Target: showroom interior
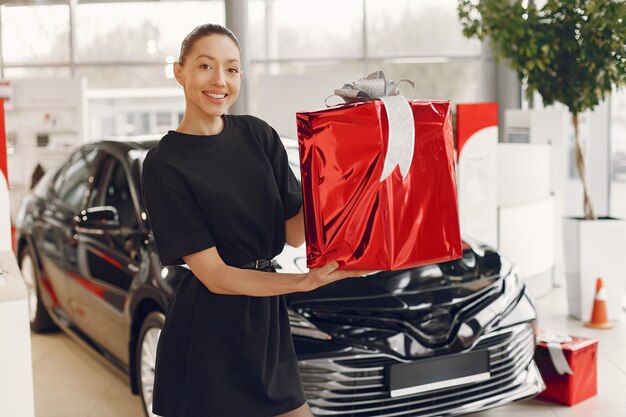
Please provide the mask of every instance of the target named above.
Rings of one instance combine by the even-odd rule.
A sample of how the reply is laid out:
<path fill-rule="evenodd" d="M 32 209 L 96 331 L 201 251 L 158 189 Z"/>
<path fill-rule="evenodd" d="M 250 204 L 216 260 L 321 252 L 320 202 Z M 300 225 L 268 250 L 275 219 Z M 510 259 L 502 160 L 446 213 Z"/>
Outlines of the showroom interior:
<path fill-rule="evenodd" d="M 161 266 L 153 243 L 141 189 L 142 164 L 149 149 L 183 120 L 187 100 L 173 73 L 183 38 L 198 25 L 213 23 L 228 27 L 239 39 L 242 75 L 239 95 L 227 114 L 256 116 L 271 125 L 282 140 L 290 166 L 304 192 L 307 244 L 286 248 L 276 257 L 279 273 L 306 274 L 312 264 L 314 195 L 325 179 L 311 180 L 305 151 L 328 134 L 338 141 L 366 141 L 365 136 L 342 137 L 338 132 L 376 130 L 389 151 L 394 123 L 389 96 L 404 96 L 413 107 L 410 137 L 441 140 L 434 153 L 417 140 L 410 148 L 412 166 L 448 166 L 449 177 L 415 180 L 418 188 L 433 187 L 418 204 L 421 210 L 442 210 L 442 204 L 452 204 L 451 216 L 441 214 L 433 235 L 419 238 L 397 233 L 423 247 L 455 237 L 448 225 L 459 232 L 458 251 L 392 267 L 362 268 L 379 272 L 286 297 L 292 334 L 304 390 L 312 415 L 354 416 L 626 417 L 626 268 L 626 60 L 626 3 L 622 0 L 392 0 L 143 0 L 0 0 L 0 232 L 0 417 L 151 417 L 156 348 L 168 307 L 189 266 Z M 560 48 L 582 49 L 581 59 L 596 77 L 567 84 L 565 73 L 543 71 Z M 575 39 L 549 37 L 559 31 L 534 33 L 556 3 L 580 16 Z M 375 121 L 339 115 L 336 124 L 355 123 L 348 129 L 314 123 L 336 112 L 361 109 L 384 101 Z M 344 101 L 341 91 L 359 88 L 367 76 L 385 84 L 381 95 Z M 613 51 L 593 53 L 584 36 L 600 38 L 612 30 Z M 521 15 L 518 29 L 486 19 L 493 10 Z M 564 104 L 566 88 L 602 95 L 597 103 L 587 97 Z M 584 26 L 587 20 L 606 18 L 594 36 Z M 482 12 L 482 39 L 471 32 L 471 24 Z M 389 181 L 404 181 L 401 162 Z M 442 120 L 432 136 L 419 131 L 438 123 Z M 551 76 L 551 97 L 540 94 Z M 328 168 L 321 156 L 312 172 Z M 427 222 L 422 213 L 410 223 Z"/>

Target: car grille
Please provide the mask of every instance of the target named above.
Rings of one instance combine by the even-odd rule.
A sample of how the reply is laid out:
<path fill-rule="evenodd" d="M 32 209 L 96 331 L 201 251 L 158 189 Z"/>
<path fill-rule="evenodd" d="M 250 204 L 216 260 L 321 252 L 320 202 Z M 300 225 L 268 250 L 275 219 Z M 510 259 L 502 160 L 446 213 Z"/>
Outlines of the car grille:
<path fill-rule="evenodd" d="M 471 350 L 489 349 L 491 377 L 485 381 L 394 398 L 390 397 L 386 384 L 385 370 L 388 365 L 402 362 L 392 356 L 377 354 L 366 354 L 330 359 L 317 359 L 300 361 L 300 371 L 304 389 L 313 414 L 321 416 L 326 415 L 364 417 L 373 416 L 429 416 L 450 413 L 453 409 L 465 408 L 472 403 L 515 390 L 525 383 L 522 374 L 532 361 L 535 343 L 532 324 L 523 324 L 490 333 L 479 338 Z"/>

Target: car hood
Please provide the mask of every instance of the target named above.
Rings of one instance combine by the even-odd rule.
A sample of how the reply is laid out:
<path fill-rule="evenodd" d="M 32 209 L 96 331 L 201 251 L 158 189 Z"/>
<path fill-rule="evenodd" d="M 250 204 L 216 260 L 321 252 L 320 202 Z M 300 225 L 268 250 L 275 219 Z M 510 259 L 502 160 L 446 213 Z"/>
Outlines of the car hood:
<path fill-rule="evenodd" d="M 356 308 L 365 311 L 395 310 L 399 309 L 420 310 L 427 309 L 433 306 L 458 302 L 479 292 L 492 284 L 499 277 L 502 266 L 500 255 L 493 249 L 484 245 L 478 245 L 463 241 L 463 257 L 453 261 L 396 271 L 384 271 L 364 277 L 350 278 L 330 284 L 309 292 L 290 295 L 288 299 L 293 306 L 312 305 L 322 308 L 350 310 Z"/>
<path fill-rule="evenodd" d="M 465 241 L 463 245 L 463 257 L 457 260 L 404 270 L 380 272 L 369 276 L 342 280 L 306 293 L 290 294 L 287 298 L 290 308 L 336 340 L 343 341 L 379 350 L 391 349 L 391 341 L 404 347 L 404 356 L 410 357 L 428 355 L 441 348 L 451 351 L 467 348 L 482 332 L 484 328 L 499 312 L 487 307 L 503 296 L 505 290 L 503 268 L 503 259 L 493 248 Z M 392 350 L 398 354 L 397 346 Z"/>

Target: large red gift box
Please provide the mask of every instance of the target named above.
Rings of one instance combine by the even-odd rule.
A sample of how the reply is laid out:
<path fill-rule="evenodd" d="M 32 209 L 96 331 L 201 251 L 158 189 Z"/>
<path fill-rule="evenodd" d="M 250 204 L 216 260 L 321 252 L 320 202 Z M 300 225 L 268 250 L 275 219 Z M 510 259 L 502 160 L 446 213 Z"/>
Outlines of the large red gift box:
<path fill-rule="evenodd" d="M 597 353 L 598 341 L 594 339 L 575 337 L 571 336 L 570 341 L 560 343 L 560 347 L 570 369 L 563 374 L 559 373 L 555 364 L 549 353 L 548 344 L 540 339 L 537 343 L 535 354 L 535 359 L 543 379 L 547 387 L 537 398 L 548 401 L 571 406 L 596 395 L 597 391 Z"/>
<path fill-rule="evenodd" d="M 320 267 L 333 260 L 339 261 L 340 269 L 395 270 L 459 258 L 462 252 L 458 213 L 454 152 L 449 101 L 423 101 L 405 100 L 409 117 L 403 118 L 386 112 L 393 107 L 384 98 L 354 103 L 316 111 L 297 113 L 297 119 L 307 247 L 307 264 L 309 268 Z M 390 124 L 408 122 L 413 141 L 409 148 L 397 142 L 390 146 Z M 389 159 L 395 156 L 399 165 Z"/>

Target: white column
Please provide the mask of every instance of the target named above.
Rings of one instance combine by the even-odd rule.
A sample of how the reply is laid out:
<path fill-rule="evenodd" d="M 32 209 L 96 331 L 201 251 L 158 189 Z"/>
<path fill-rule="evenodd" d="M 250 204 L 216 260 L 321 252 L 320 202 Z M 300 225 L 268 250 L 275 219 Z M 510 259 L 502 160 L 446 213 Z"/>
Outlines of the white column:
<path fill-rule="evenodd" d="M 593 112 L 588 112 L 589 122 L 588 140 L 587 144 L 588 148 L 587 153 L 586 168 L 589 184 L 590 194 L 594 207 L 595 214 L 600 217 L 609 215 L 609 198 L 611 181 L 610 176 L 610 136 L 609 132 L 610 116 L 610 111 L 609 100 L 607 99 L 598 105 Z"/>
<path fill-rule="evenodd" d="M 247 0 L 227 0 L 225 4 L 226 25 L 238 38 L 241 48 L 242 68 L 244 72 L 244 77 L 237 101 L 233 105 L 228 112 L 231 114 L 248 114 L 248 82 L 246 78 L 246 71 L 250 71 L 250 67 L 249 54 L 247 50 Z"/>
<path fill-rule="evenodd" d="M 6 180 L 2 170 L 0 170 L 0 341 L 0 416 L 34 417 L 34 403 L 31 348 L 27 291 L 11 247 L 11 233 L 10 229 L 8 192 Z M 6 146 L 3 142 L 0 146 Z"/>
<path fill-rule="evenodd" d="M 77 24 L 76 26 L 77 20 L 76 14 L 77 10 L 78 0 L 69 0 L 68 7 L 69 5 L 69 41 L 70 59 L 70 63 L 71 75 L 74 76 L 76 75 L 77 49 L 78 45 L 77 40 Z"/>

